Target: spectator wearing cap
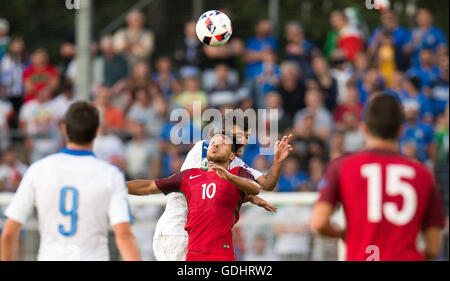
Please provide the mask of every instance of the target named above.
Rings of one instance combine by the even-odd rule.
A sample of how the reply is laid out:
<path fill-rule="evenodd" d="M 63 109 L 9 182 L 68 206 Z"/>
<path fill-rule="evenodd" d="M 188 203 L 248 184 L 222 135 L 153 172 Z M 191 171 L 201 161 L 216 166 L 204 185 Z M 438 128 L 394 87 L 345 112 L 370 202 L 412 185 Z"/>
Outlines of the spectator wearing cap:
<path fill-rule="evenodd" d="M 25 91 L 24 102 L 34 99 L 38 92 L 42 90 L 48 91 L 52 96 L 59 85 L 59 73 L 56 67 L 50 64 L 49 63 L 48 53 L 45 49 L 39 48 L 32 53 L 31 60 L 31 65 L 27 67 L 24 71 L 23 76 Z"/>
<path fill-rule="evenodd" d="M 420 80 L 416 77 L 411 77 L 406 79 L 404 83 L 404 88 L 405 90 L 400 97 L 401 101 L 405 107 L 411 105 L 418 109 L 419 118 L 430 124 L 431 124 L 433 120 L 433 116 L 432 105 L 429 98 L 422 92 L 420 90 Z"/>
<path fill-rule="evenodd" d="M 415 144 L 417 152 L 417 159 L 423 163 L 427 162 L 429 159 L 430 151 L 432 147 L 434 140 L 434 130 L 432 126 L 428 124 L 421 121 L 419 108 L 417 103 L 410 103 L 404 105 L 404 109 L 406 122 L 403 127 L 403 131 L 400 138 L 400 147 L 403 147 L 404 143 L 410 142 Z"/>
<path fill-rule="evenodd" d="M 136 63 L 141 61 L 148 62 L 154 49 L 154 32 L 144 28 L 145 20 L 144 14 L 138 10 L 134 10 L 129 12 L 126 19 L 127 27 L 119 30 L 115 33 L 113 39 L 114 49 L 116 53 L 123 53 L 127 60 L 131 70 Z"/>
<path fill-rule="evenodd" d="M 411 33 L 405 28 L 399 24 L 399 19 L 398 15 L 393 9 L 389 9 L 381 11 L 380 16 L 381 22 L 381 26 L 377 27 L 372 33 L 368 41 L 368 51 L 371 56 L 373 56 L 379 48 L 382 42 L 383 34 L 387 32 L 391 33 L 393 38 L 393 42 L 395 50 L 395 65 L 402 71 L 406 70 L 409 64 L 408 57 L 406 53 L 406 46 L 411 39 Z"/>
<path fill-rule="evenodd" d="M 262 67 L 264 56 L 265 51 L 269 50 L 273 51 L 277 51 L 279 47 L 278 40 L 274 37 L 270 35 L 272 32 L 272 24 L 270 20 L 266 19 L 262 19 L 258 21 L 255 30 L 255 36 L 247 39 L 245 44 L 246 50 L 244 54 L 244 61 L 246 65 L 244 77 L 247 79 L 253 79 L 259 74 Z"/>
<path fill-rule="evenodd" d="M 285 35 L 287 42 L 284 53 L 285 60 L 291 60 L 297 62 L 305 78 L 312 77 L 313 73 L 312 72 L 311 65 L 313 56 L 318 54 L 320 52 L 317 48 L 313 43 L 306 39 L 302 25 L 297 22 L 288 22 L 285 26 Z"/>
<path fill-rule="evenodd" d="M 7 52 L 9 43 L 10 43 L 10 37 L 8 36 L 10 25 L 9 27 L 9 22 L 5 19 L 4 18 L 0 18 L 0 60 L 2 59 L 3 55 Z"/>
<path fill-rule="evenodd" d="M 420 53 L 422 49 L 427 48 L 433 50 L 434 54 L 439 56 L 442 54 L 446 54 L 448 50 L 447 40 L 445 34 L 440 28 L 433 26 L 433 16 L 430 10 L 423 8 L 417 10 L 416 19 L 417 27 L 412 30 L 412 35 L 410 40 L 407 46 L 408 51 L 412 56 L 412 66 L 416 66 L 420 65 Z"/>

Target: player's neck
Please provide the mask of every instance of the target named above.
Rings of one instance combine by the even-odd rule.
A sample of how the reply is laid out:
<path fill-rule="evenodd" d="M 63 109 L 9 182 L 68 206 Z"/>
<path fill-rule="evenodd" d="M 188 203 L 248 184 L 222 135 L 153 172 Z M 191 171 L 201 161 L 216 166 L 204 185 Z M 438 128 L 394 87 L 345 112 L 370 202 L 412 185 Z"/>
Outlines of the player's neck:
<path fill-rule="evenodd" d="M 81 145 L 69 142 L 66 146 L 68 148 L 66 149 L 75 150 L 84 150 L 93 151 L 93 143 L 86 145 Z"/>
<path fill-rule="evenodd" d="M 224 169 L 228 169 L 229 163 L 227 162 L 224 163 L 214 162 L 215 164 L 220 166 L 224 168 Z M 212 171 L 214 170 L 210 167 L 209 166 L 208 171 Z"/>
<path fill-rule="evenodd" d="M 384 140 L 377 138 L 373 138 L 369 137 L 367 138 L 366 139 L 366 149 L 370 149 L 389 150 L 395 152 L 397 152 L 399 149 L 397 142 L 388 140 Z"/>

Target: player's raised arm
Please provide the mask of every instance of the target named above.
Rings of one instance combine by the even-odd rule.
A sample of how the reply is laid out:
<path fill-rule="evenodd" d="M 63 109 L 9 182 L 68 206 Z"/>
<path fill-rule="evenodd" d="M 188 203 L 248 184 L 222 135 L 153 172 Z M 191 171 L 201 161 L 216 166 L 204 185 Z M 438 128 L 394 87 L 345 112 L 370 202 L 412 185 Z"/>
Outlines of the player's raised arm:
<path fill-rule="evenodd" d="M 132 195 L 147 195 L 161 193 L 161 192 L 156 185 L 154 180 L 133 180 L 127 182 L 128 193 Z"/>
<path fill-rule="evenodd" d="M 240 189 L 241 190 L 248 195 L 255 195 L 259 194 L 261 188 L 259 184 L 255 181 L 251 179 L 249 179 L 253 177 L 244 169 L 242 169 L 242 171 L 248 174 L 249 178 L 246 178 L 239 176 L 234 175 L 229 172 L 224 168 L 212 162 L 209 162 L 210 168 L 215 171 L 219 177 L 226 180 L 230 182 Z"/>
<path fill-rule="evenodd" d="M 269 191 L 273 191 L 277 184 L 281 173 L 282 166 L 284 162 L 287 158 L 292 150 L 292 148 L 289 143 L 292 137 L 292 133 L 288 136 L 284 136 L 281 140 L 276 143 L 274 150 L 274 161 L 267 174 L 261 176 L 256 179 L 260 185 L 262 190 Z"/>

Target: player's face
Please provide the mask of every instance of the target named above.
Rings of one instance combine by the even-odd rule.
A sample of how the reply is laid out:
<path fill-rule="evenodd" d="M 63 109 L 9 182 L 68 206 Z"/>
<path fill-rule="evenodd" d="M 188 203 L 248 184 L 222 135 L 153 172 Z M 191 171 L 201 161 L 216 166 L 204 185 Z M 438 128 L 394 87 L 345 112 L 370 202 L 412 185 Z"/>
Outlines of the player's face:
<path fill-rule="evenodd" d="M 241 156 L 242 155 L 245 148 L 247 146 L 250 132 L 249 131 L 245 131 L 241 128 L 238 126 L 233 126 L 233 134 L 236 135 L 236 138 L 239 144 L 243 144 L 239 149 L 237 152 L 237 156 Z"/>
<path fill-rule="evenodd" d="M 231 160 L 232 156 L 231 148 L 231 144 L 226 143 L 226 139 L 225 136 L 221 135 L 216 135 L 211 139 L 209 147 L 207 153 L 207 159 L 215 163 L 226 163 Z"/>

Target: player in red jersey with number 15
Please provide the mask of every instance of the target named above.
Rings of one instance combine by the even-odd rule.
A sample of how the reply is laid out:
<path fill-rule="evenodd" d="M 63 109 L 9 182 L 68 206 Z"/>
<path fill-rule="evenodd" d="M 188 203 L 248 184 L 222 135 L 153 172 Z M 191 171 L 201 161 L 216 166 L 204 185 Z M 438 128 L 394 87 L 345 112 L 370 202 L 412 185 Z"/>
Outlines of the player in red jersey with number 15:
<path fill-rule="evenodd" d="M 319 186 L 320 198 L 314 207 L 311 222 L 312 228 L 327 236 L 343 238 L 347 248 L 346 259 L 361 261 L 367 260 L 414 261 L 434 258 L 438 255 L 440 248 L 440 231 L 444 226 L 444 217 L 440 194 L 435 185 L 432 175 L 425 165 L 415 160 L 406 158 L 398 153 L 397 139 L 402 130 L 403 116 L 401 105 L 391 95 L 381 95 L 371 100 L 366 110 L 363 128 L 366 138 L 366 150 L 338 158 L 329 164 L 324 178 Z M 338 201 L 342 203 L 346 220 L 346 231 L 330 224 L 330 218 Z M 416 246 L 417 236 L 422 229 L 425 242 L 425 251 L 420 251 Z"/>

